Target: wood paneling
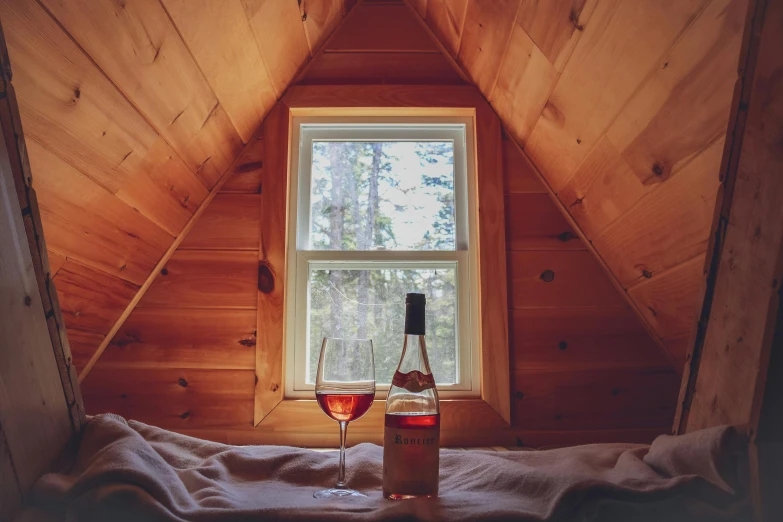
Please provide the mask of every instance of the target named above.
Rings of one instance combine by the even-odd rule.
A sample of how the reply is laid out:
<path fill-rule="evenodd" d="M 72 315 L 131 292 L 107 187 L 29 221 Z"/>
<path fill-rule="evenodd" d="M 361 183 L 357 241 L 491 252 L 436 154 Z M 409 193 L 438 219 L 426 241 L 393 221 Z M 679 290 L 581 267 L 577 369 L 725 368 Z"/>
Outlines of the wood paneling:
<path fill-rule="evenodd" d="M 159 1 L 147 0 L 121 4 L 75 0 L 67 2 L 44 0 L 46 7 L 111 80 L 168 142 L 191 169 L 203 179 L 208 187 L 212 187 L 237 155 L 241 147 L 241 141 L 229 118 L 212 91 Z"/>
<path fill-rule="evenodd" d="M 261 194 L 218 194 L 213 200 L 181 244 L 179 249 L 186 250 L 202 249 L 215 250 L 258 250 Z"/>
<path fill-rule="evenodd" d="M 101 344 L 105 337 L 105 333 L 78 330 L 74 328 L 68 328 L 67 334 L 72 356 L 72 362 L 78 372 L 82 371 L 88 362 L 93 356 L 97 347 Z"/>
<path fill-rule="evenodd" d="M 592 242 L 620 282 L 626 287 L 650 277 L 654 278 L 659 272 L 673 267 L 703 253 L 706 249 L 718 185 L 718 173 L 723 143 L 721 138 L 668 181 L 645 197 L 625 214 L 623 218 L 606 227 Z"/>
<path fill-rule="evenodd" d="M 343 0 L 303 0 L 299 3 L 301 18 L 304 23 L 305 31 L 311 55 L 314 56 L 320 47 L 342 19 L 344 12 Z"/>
<path fill-rule="evenodd" d="M 327 52 L 335 51 L 348 52 L 358 51 L 365 52 L 377 51 L 386 52 L 390 51 L 403 52 L 430 52 L 439 54 L 439 50 L 436 45 L 411 14 L 408 8 L 403 3 L 397 4 L 360 4 L 356 8 L 335 33 L 326 48 Z"/>
<path fill-rule="evenodd" d="M 30 186 L 32 179 L 25 151 L 25 145 L 11 83 L 11 70 L 0 30 L 0 166 L 0 409 L 2 419 L 0 423 L 0 518 L 11 520 L 39 476 L 48 470 L 57 457 L 68 449 L 81 430 L 84 413 L 78 387 L 66 361 L 69 351 L 61 339 L 62 316 L 56 298 L 52 298 L 47 273 L 51 272 L 48 262 L 34 190 Z"/>
<path fill-rule="evenodd" d="M 258 46 L 254 45 L 253 35 L 241 4 L 239 0 L 229 0 L 220 2 L 183 0 L 163 0 L 164 5 L 219 101 L 242 139 L 246 143 L 276 101 L 276 94 Z"/>
<path fill-rule="evenodd" d="M 541 115 L 557 79 L 557 72 L 524 30 L 519 25 L 514 24 L 508 48 L 500 69 L 495 87 L 491 92 L 489 99 L 493 107 L 501 116 L 505 125 L 519 141 L 524 143 Z"/>
<path fill-rule="evenodd" d="M 666 179 L 684 162 L 688 161 L 725 133 L 728 119 L 747 0 L 712 0 L 667 54 L 664 61 L 629 101 L 607 132 L 607 136 L 639 178 L 645 184 L 659 183 Z"/>
<path fill-rule="evenodd" d="M 582 242 L 575 234 L 551 199 L 548 194 L 531 194 L 521 193 L 517 194 L 506 195 L 506 227 L 507 249 L 512 250 L 584 250 Z"/>
<path fill-rule="evenodd" d="M 101 371 L 105 367 L 147 368 L 255 369 L 256 324 L 256 310 L 203 310 L 139 308 L 133 312 L 106 349 L 94 371 Z"/>
<path fill-rule="evenodd" d="M 153 307 L 176 308 L 214 308 L 255 309 L 258 277 L 258 257 L 256 252 L 187 250 L 178 250 L 172 256 L 147 292 L 138 304 L 139 308 Z"/>
<path fill-rule="evenodd" d="M 259 0 L 242 0 L 242 4 L 254 35 L 255 40 L 267 66 L 268 72 L 278 97 L 282 95 L 300 67 L 309 58 L 309 51 L 303 23 L 297 5 L 293 2 L 286 2 Z"/>
<path fill-rule="evenodd" d="M 251 370 L 146 369 L 114 369 L 106 368 L 89 374 L 84 383 L 85 405 L 90 413 L 113 412 L 128 418 L 159 426 L 178 428 L 193 427 L 250 425 L 252 418 L 252 402 L 255 373 Z"/>
<path fill-rule="evenodd" d="M 639 305 L 644 315 L 662 338 L 670 338 L 689 333 L 695 323 L 696 319 L 698 301 L 701 296 L 701 287 L 703 275 L 704 255 L 699 255 L 693 259 L 657 276 L 653 279 L 643 281 L 629 290 L 629 294 Z"/>
<path fill-rule="evenodd" d="M 521 309 L 531 307 L 622 307 L 624 302 L 588 251 L 515 251 L 508 254 L 508 272 L 509 304 L 511 309 Z M 552 275 L 552 280 L 546 283 L 547 275 Z M 545 274 L 549 270 L 552 274 Z"/>
<path fill-rule="evenodd" d="M 519 0 L 498 0 L 490 2 L 472 1 L 468 3 L 459 55 L 459 63 L 465 67 L 476 85 L 486 96 L 490 97 L 498 76 L 511 36 L 515 18 L 519 4 Z"/>
<path fill-rule="evenodd" d="M 669 364 L 648 334 L 642 329 L 638 318 L 627 308 L 582 309 L 560 308 L 547 309 L 511 310 L 510 315 L 510 342 L 512 357 L 512 368 L 528 370 L 553 370 L 564 371 L 618 368 L 668 368 Z"/>
<path fill-rule="evenodd" d="M 554 64 L 558 70 L 562 70 L 579 38 L 586 26 L 598 0 L 551 0 L 543 2 L 536 0 L 522 0 L 516 19 L 521 28 L 529 35 L 550 63 Z"/>
<path fill-rule="evenodd" d="M 265 148 L 262 132 L 248 142 L 247 146 L 240 156 L 231 174 L 221 189 L 221 194 L 232 193 L 261 193 L 261 180 L 264 166 Z"/>
<path fill-rule="evenodd" d="M 469 0 L 431 0 L 427 1 L 425 20 L 439 40 L 452 56 L 457 56 L 459 49 L 463 26 L 465 19 L 467 7 Z"/>
<path fill-rule="evenodd" d="M 528 193 L 543 194 L 547 193 L 546 189 L 537 177 L 535 173 L 534 168 L 529 161 L 520 151 L 511 140 L 504 139 L 502 144 L 503 150 L 504 190 L 506 194 Z"/>
<path fill-rule="evenodd" d="M 668 50 L 698 13 L 706 0 L 668 0 L 660 2 L 638 2 L 617 0 L 599 2 L 560 78 L 542 115 L 525 144 L 526 151 L 554 188 L 558 190 L 596 143 L 614 118 L 643 82 L 649 72 L 657 66 Z"/>
<path fill-rule="evenodd" d="M 66 258 L 50 250 L 47 253 L 49 260 L 50 271 L 49 276 L 50 280 L 54 278 L 59 270 L 62 267 L 66 260 Z"/>
<path fill-rule="evenodd" d="M 139 287 L 133 284 L 69 259 L 60 270 L 54 280 L 57 287 L 60 304 L 67 328 L 106 334 L 116 321 Z"/>
<path fill-rule="evenodd" d="M 518 370 L 514 372 L 514 399 L 513 409 L 515 425 L 523 426 L 527 429 L 554 430 L 579 430 L 633 428 L 657 428 L 666 432 L 672 423 L 680 376 L 671 370 L 637 370 L 619 369 L 564 372 L 550 372 Z"/>
<path fill-rule="evenodd" d="M 42 220 L 47 236 L 48 247 L 57 253 L 101 271 L 139 285 L 143 282 L 167 247 L 173 241 L 173 237 L 131 207 L 118 200 L 108 191 L 32 140 L 29 141 L 31 167 L 35 175 L 35 187 L 39 196 Z"/>
<path fill-rule="evenodd" d="M 299 83 L 304 85 L 363 84 L 458 84 L 465 83 L 442 54 L 438 53 L 382 52 L 327 52 L 315 58 L 306 75 Z"/>

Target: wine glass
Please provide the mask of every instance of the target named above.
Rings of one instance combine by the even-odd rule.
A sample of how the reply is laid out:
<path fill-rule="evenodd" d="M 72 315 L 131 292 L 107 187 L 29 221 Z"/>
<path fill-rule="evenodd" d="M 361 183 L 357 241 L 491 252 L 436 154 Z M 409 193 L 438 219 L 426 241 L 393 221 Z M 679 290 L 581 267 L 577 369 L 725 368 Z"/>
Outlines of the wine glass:
<path fill-rule="evenodd" d="M 340 450 L 338 479 L 334 487 L 313 493 L 315 498 L 323 498 L 353 496 L 366 496 L 347 487 L 345 480 L 345 452 L 347 423 L 356 420 L 365 414 L 373 403 L 375 392 L 375 374 L 372 341 L 365 339 L 346 339 L 324 338 L 320 354 L 315 387 L 317 402 L 326 415 L 338 422 L 340 427 Z"/>

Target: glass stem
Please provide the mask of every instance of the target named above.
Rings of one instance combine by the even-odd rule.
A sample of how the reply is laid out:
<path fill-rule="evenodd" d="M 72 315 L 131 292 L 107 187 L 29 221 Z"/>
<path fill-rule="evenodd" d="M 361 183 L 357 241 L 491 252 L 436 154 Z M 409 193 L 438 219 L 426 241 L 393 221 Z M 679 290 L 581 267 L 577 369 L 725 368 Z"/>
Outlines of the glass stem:
<path fill-rule="evenodd" d="M 340 428 L 340 449 L 339 466 L 338 479 L 336 484 L 336 488 L 343 488 L 346 486 L 345 481 L 345 450 L 346 444 L 347 422 L 343 421 L 339 422 Z"/>

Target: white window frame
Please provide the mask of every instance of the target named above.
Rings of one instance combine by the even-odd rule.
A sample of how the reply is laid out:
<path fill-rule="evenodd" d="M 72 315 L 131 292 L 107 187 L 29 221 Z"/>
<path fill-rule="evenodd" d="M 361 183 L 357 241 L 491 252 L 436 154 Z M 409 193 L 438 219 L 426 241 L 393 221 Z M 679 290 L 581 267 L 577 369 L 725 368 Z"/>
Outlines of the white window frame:
<path fill-rule="evenodd" d="M 457 268 L 457 315 L 458 369 L 459 383 L 438 385 L 439 394 L 445 398 L 473 398 L 481 396 L 478 284 L 479 279 L 477 242 L 478 226 L 474 131 L 472 118 L 442 117 L 293 117 L 292 122 L 291 171 L 289 193 L 289 214 L 286 294 L 285 363 L 285 396 L 292 399 L 313 397 L 314 385 L 306 383 L 309 361 L 306 353 L 308 336 L 307 323 L 309 270 L 339 267 L 343 269 L 424 268 Z M 347 251 L 309 250 L 312 149 L 312 140 L 399 141 L 452 141 L 454 145 L 456 251 Z M 376 398 L 385 398 L 389 385 L 378 384 Z M 400 344 L 404 336 L 400 331 Z"/>

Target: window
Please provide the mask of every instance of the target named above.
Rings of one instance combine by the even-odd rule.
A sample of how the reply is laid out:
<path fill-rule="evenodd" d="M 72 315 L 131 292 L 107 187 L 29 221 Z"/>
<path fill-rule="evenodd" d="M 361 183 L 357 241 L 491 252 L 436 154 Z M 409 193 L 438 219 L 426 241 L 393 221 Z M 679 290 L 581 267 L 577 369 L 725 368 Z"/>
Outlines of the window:
<path fill-rule="evenodd" d="M 477 283 L 475 240 L 475 204 L 472 120 L 456 118 L 395 118 L 377 119 L 294 118 L 290 199 L 286 340 L 286 396 L 311 398 L 322 337 L 372 338 L 374 344 L 378 390 L 387 390 L 400 355 L 403 330 L 405 292 L 415 291 L 427 294 L 427 338 L 431 367 L 443 395 L 474 396 L 480 395 L 477 304 L 472 301 Z"/>

